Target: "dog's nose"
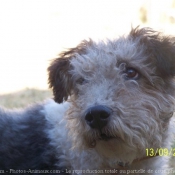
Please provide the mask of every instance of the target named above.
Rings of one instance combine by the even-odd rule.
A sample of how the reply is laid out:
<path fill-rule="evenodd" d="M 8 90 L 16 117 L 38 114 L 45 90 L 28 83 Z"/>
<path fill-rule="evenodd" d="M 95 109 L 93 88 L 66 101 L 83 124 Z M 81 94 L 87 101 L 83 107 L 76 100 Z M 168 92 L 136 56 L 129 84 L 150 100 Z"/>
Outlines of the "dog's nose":
<path fill-rule="evenodd" d="M 85 116 L 85 119 L 87 123 L 90 127 L 94 129 L 98 129 L 100 130 L 105 126 L 106 126 L 109 120 L 110 114 L 111 116 L 112 111 L 111 109 L 105 106 L 99 105 L 97 106 L 95 106 L 88 109 Z"/>

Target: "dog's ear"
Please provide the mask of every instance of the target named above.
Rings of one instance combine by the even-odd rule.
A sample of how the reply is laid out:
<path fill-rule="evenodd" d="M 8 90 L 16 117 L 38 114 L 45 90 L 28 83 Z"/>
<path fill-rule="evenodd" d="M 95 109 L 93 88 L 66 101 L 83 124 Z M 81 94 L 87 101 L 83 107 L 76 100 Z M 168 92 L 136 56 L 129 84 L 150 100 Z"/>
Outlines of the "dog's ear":
<path fill-rule="evenodd" d="M 155 37 L 151 37 L 153 38 L 149 40 L 150 44 L 150 48 L 152 52 L 153 56 L 154 57 L 156 62 L 155 63 L 159 70 L 159 75 L 160 73 L 161 77 L 171 77 L 175 76 L 175 38 L 166 36 L 160 36 L 160 34 Z"/>
<path fill-rule="evenodd" d="M 71 72 L 72 68 L 71 64 L 71 60 L 76 57 L 77 54 L 82 55 L 80 54 L 85 54 L 87 46 L 93 41 L 89 40 L 91 41 L 87 41 L 83 40 L 77 47 L 67 50 L 69 51 L 62 52 L 57 59 L 53 60 L 51 64 L 48 68 L 48 72 L 49 78 L 48 76 L 49 87 L 52 88 L 54 97 L 54 100 L 59 103 L 62 103 L 63 101 L 68 99 L 68 96 L 70 96 L 72 92 L 73 86 L 73 82 Z"/>
<path fill-rule="evenodd" d="M 158 69 L 158 72 L 162 78 L 163 77 L 175 76 L 175 37 L 167 36 L 162 35 L 162 33 L 157 32 L 153 30 L 150 28 L 145 28 L 139 29 L 139 26 L 134 29 L 131 30 L 130 35 L 133 38 L 138 39 L 139 37 L 140 44 L 146 44 L 147 48 L 146 52 L 147 52 L 148 55 L 150 55 L 151 61 L 152 62 L 155 64 Z"/>
<path fill-rule="evenodd" d="M 49 87 L 52 88 L 54 97 L 54 100 L 59 103 L 62 103 L 65 99 L 66 101 L 69 95 L 70 95 L 72 86 L 71 75 L 69 72 L 70 68 L 71 70 L 70 61 L 70 57 L 67 58 L 63 56 L 54 60 L 48 68 L 49 76 L 48 80 L 49 84 Z"/>

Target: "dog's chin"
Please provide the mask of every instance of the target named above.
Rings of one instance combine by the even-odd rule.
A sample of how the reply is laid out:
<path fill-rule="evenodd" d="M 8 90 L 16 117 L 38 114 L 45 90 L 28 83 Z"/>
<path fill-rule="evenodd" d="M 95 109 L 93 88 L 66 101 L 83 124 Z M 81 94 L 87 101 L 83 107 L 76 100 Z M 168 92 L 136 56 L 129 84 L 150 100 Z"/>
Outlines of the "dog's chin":
<path fill-rule="evenodd" d="M 93 146 L 93 148 L 101 155 L 105 156 L 107 158 L 111 158 L 115 157 L 119 154 L 118 152 L 118 147 L 119 149 L 120 151 L 121 149 L 119 147 L 124 144 L 123 143 L 122 139 L 116 136 L 114 137 L 115 136 L 101 135 L 101 137 L 95 141 L 93 143 L 94 148 Z"/>

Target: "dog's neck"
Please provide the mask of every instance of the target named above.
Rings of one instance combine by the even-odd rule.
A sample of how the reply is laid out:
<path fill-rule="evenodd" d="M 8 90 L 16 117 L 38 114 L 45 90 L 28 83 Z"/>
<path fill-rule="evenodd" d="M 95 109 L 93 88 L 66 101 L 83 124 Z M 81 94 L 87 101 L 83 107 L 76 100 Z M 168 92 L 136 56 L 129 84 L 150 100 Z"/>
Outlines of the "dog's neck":
<path fill-rule="evenodd" d="M 132 163 L 133 164 L 138 163 L 145 160 L 153 158 L 159 156 L 159 153 L 155 154 L 157 155 L 152 156 L 148 156 L 140 158 L 134 159 Z M 118 162 L 118 167 L 124 169 L 122 168 L 126 168 L 130 167 L 131 164 L 130 163 Z"/>

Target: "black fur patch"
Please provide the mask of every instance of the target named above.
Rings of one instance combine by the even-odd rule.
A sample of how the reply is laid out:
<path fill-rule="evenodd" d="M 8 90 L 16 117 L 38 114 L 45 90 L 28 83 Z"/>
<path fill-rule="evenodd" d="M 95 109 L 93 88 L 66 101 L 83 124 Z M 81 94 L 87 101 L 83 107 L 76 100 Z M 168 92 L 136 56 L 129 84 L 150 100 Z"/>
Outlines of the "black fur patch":
<path fill-rule="evenodd" d="M 36 170 L 45 170 L 49 172 L 46 174 L 55 174 L 53 173 L 48 173 L 52 170 L 59 170 L 62 175 L 66 174 L 64 171 L 64 167 L 57 167 L 56 165 L 59 161 L 56 157 L 56 152 L 55 148 L 50 145 L 50 140 L 47 135 L 46 131 L 50 128 L 49 123 L 45 120 L 45 116 L 41 111 L 43 105 L 36 105 L 23 111 L 5 111 L 2 109 L 0 109 L 0 170 L 4 170 L 5 174 L 11 174 L 13 171 L 13 174 L 18 174 L 18 169 L 24 172 L 19 174 L 41 174 L 43 173 L 27 173 Z"/>

